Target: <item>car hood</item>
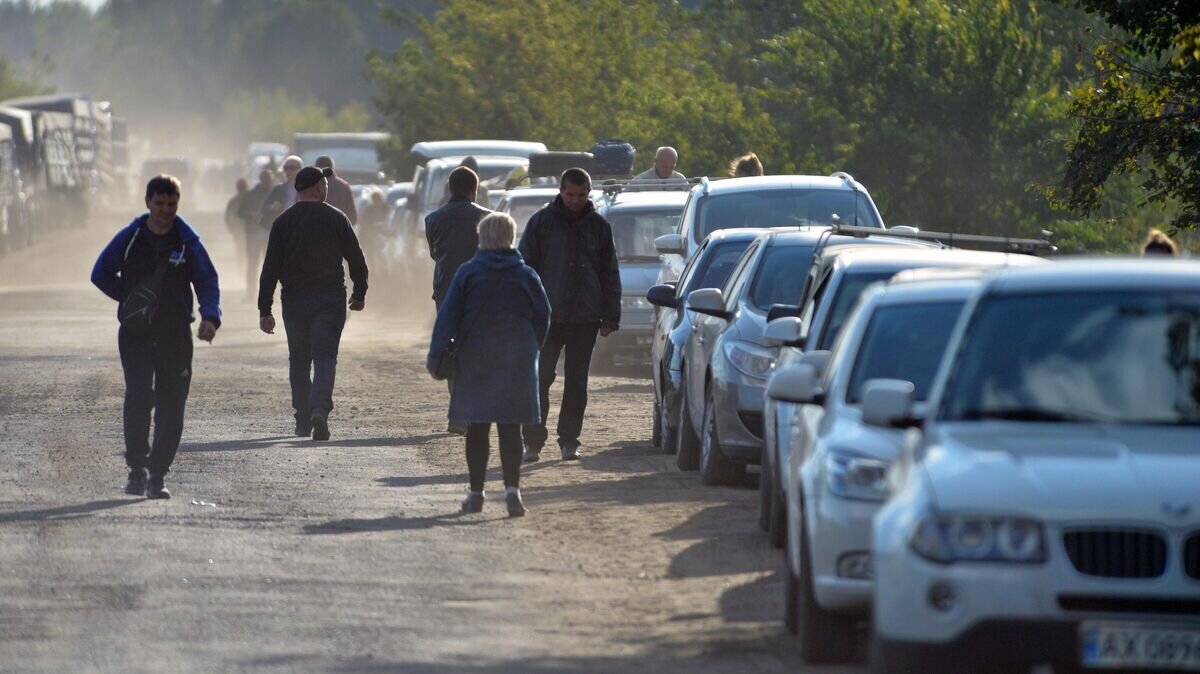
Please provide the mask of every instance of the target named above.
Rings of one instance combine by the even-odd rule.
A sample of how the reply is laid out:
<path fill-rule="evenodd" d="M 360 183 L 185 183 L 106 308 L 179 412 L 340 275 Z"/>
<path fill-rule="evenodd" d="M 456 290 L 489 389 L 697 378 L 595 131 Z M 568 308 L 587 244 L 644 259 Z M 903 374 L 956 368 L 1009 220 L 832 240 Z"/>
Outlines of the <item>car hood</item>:
<path fill-rule="evenodd" d="M 1200 431 L 1193 427 L 1119 426 L 1075 423 L 985 422 L 942 423 L 933 432 L 921 468 L 930 486 L 936 508 L 942 511 L 1023 512 L 1049 520 L 1107 519 L 1149 521 L 1163 521 L 1167 509 L 1190 505 L 1189 514 L 1178 517 L 1178 522 L 1200 523 Z"/>
<path fill-rule="evenodd" d="M 656 261 L 639 261 L 620 260 L 619 265 L 620 276 L 623 294 L 637 294 L 644 295 L 646 291 L 655 284 L 661 265 Z"/>
<path fill-rule="evenodd" d="M 883 461 L 892 462 L 900 455 L 907 432 L 899 429 L 877 427 L 863 423 L 860 409 L 843 404 L 837 411 L 832 426 L 821 440 L 829 450 L 850 452 Z"/>

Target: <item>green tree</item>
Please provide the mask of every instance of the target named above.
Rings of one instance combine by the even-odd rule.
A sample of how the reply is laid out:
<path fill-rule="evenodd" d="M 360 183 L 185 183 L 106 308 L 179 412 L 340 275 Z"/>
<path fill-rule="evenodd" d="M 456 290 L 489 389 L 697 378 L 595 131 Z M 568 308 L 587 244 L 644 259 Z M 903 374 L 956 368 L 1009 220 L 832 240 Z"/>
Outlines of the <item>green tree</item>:
<path fill-rule="evenodd" d="M 18 74 L 15 67 L 6 59 L 0 58 L 0 101 L 17 97 L 48 93 L 49 88 L 36 85 L 23 79 Z"/>
<path fill-rule="evenodd" d="M 1121 2 L 1117 0 L 1076 0 L 1073 4 L 1102 18 L 1116 31 L 1094 51 L 1094 78 L 1076 89 L 1071 112 L 1079 127 L 1068 147 L 1069 154 L 1064 177 L 1054 195 L 1062 206 L 1089 214 L 1095 213 L 1114 191 L 1106 188 L 1120 176 L 1136 176 L 1140 183 L 1141 203 L 1152 206 L 1178 204 L 1172 227 L 1194 229 L 1200 221 L 1200 4 L 1189 2 Z"/>

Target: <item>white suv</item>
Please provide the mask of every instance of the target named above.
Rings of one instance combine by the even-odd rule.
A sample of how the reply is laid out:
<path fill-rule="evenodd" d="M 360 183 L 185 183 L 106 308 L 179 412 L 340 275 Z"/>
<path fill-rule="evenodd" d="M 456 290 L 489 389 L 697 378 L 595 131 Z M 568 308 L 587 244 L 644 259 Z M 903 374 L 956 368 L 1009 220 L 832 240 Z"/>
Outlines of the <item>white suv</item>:
<path fill-rule="evenodd" d="M 1024 671 L 1032 666 L 1051 665 L 1055 670 L 1096 669 L 1200 671 L 1200 264 L 1182 261 L 1090 260 L 1003 271 L 986 281 L 964 311 L 934 385 L 924 429 L 894 464 L 889 479 L 896 492 L 875 519 L 873 530 L 875 664 L 880 671 Z M 911 425 L 911 387 L 898 379 L 869 381 L 863 399 L 863 418 L 879 426 Z"/>

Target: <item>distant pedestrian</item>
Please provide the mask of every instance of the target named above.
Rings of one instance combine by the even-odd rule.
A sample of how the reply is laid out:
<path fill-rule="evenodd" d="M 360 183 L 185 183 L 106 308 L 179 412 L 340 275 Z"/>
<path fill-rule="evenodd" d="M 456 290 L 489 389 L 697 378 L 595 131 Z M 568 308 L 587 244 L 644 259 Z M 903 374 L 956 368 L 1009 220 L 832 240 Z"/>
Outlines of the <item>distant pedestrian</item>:
<path fill-rule="evenodd" d="M 631 179 L 630 183 L 673 183 L 686 182 L 686 176 L 675 170 L 678 162 L 678 154 L 674 147 L 665 146 L 657 149 L 653 165 L 647 170 Z"/>
<path fill-rule="evenodd" d="M 324 202 L 328 189 L 328 173 L 314 167 L 306 167 L 296 173 L 297 202 L 276 218 L 272 226 L 259 284 L 260 329 L 265 333 L 273 335 L 276 324 L 271 311 L 277 282 L 282 285 L 282 311 L 289 349 L 289 375 L 297 436 L 321 440 L 329 440 L 328 418 L 333 408 L 332 398 L 340 340 L 346 319 L 346 308 L 356 311 L 364 309 L 368 270 L 358 241 L 346 214 Z M 348 264 L 353 290 L 347 303 L 343 259 Z"/>
<path fill-rule="evenodd" d="M 761 162 L 755 153 L 751 152 L 735 159 L 730 163 L 729 174 L 732 177 L 743 177 L 760 176 L 764 175 L 764 169 Z"/>
<path fill-rule="evenodd" d="M 1151 228 L 1146 238 L 1141 246 L 1141 256 L 1160 256 L 1179 257 L 1179 247 L 1167 234 L 1156 228 Z"/>
<path fill-rule="evenodd" d="M 314 165 L 319 169 L 329 168 L 332 172 L 328 179 L 329 183 L 328 204 L 342 211 L 350 221 L 352 225 L 358 225 L 358 216 L 353 192 L 349 183 L 337 175 L 333 159 L 327 155 L 320 155 L 314 161 Z"/>
<path fill-rule="evenodd" d="M 284 181 L 274 186 L 268 194 L 260 208 L 259 217 L 259 225 L 268 232 L 276 218 L 286 209 L 296 203 L 298 194 L 294 184 L 296 176 L 303 167 L 303 160 L 298 156 L 292 155 L 283 160 L 282 169 L 284 176 Z"/>
<path fill-rule="evenodd" d="M 539 362 L 541 421 L 523 427 L 526 462 L 537 461 L 548 436 L 547 429 L 550 390 L 559 356 L 565 351 L 563 398 L 557 422 L 558 443 L 563 460 L 579 459 L 580 434 L 587 402 L 588 372 L 597 334 L 605 338 L 619 327 L 621 312 L 621 283 L 611 226 L 595 210 L 589 198 L 592 178 L 580 167 L 563 171 L 560 181 L 560 192 L 553 202 L 531 216 L 520 242 L 519 249 L 526 262 L 541 277 L 552 307 L 552 322 Z"/>
<path fill-rule="evenodd" d="M 384 256 L 389 237 L 390 211 L 384 190 L 377 186 L 367 187 L 364 195 L 366 199 L 358 225 L 358 236 L 369 266 L 377 270 L 384 269 Z"/>
<path fill-rule="evenodd" d="M 259 174 L 257 183 L 243 197 L 239 206 L 239 215 L 243 222 L 245 247 L 245 300 L 253 300 L 257 295 L 257 282 L 268 239 L 270 223 L 261 224 L 261 211 L 271 191 L 275 186 L 274 179 L 275 173 L 268 169 L 262 169 Z"/>
<path fill-rule="evenodd" d="M 474 256 L 478 247 L 477 227 L 480 221 L 493 212 L 475 203 L 478 186 L 478 176 L 471 168 L 460 166 L 451 171 L 448 180 L 450 199 L 447 204 L 427 215 L 425 219 L 425 231 L 431 256 L 435 264 L 433 278 L 433 300 L 439 308 L 459 267 Z"/>
<path fill-rule="evenodd" d="M 193 288 L 199 303 L 201 320 L 197 336 L 204 341 L 212 342 L 221 321 L 218 275 L 196 231 L 177 214 L 181 191 L 180 181 L 173 176 L 159 175 L 147 182 L 145 200 L 148 212 L 136 218 L 112 239 L 97 259 L 91 277 L 93 283 L 108 296 L 119 302 L 118 344 L 125 382 L 123 421 L 126 464 L 129 470 L 125 493 L 156 499 L 171 498 L 163 482 L 175 458 L 182 434 L 184 413 L 191 383 L 193 347 L 189 324 L 195 321 Z M 154 433 L 150 440 L 151 410 L 154 414 Z"/>
<path fill-rule="evenodd" d="M 246 232 L 245 223 L 241 215 L 241 206 L 249 191 L 248 183 L 245 178 L 238 178 L 235 183 L 235 193 L 227 203 L 224 212 L 224 217 L 226 225 L 234 242 L 235 258 L 239 267 L 245 263 L 246 251 Z"/>
<path fill-rule="evenodd" d="M 539 402 L 539 350 L 550 328 L 550 305 L 540 279 L 513 247 L 517 223 L 505 213 L 491 213 L 481 220 L 478 227 L 478 252 L 457 270 L 439 311 L 431 340 L 428 365 L 432 374 L 439 357 L 454 344 L 457 382 L 452 391 L 448 415 L 450 423 L 466 426 L 465 452 L 469 471 L 469 493 L 462 503 L 463 512 L 479 512 L 483 505 L 491 423 L 496 425 L 509 516 L 516 517 L 526 513 L 519 490 L 520 468 L 522 457 L 521 424 L 538 424 L 543 408 Z"/>

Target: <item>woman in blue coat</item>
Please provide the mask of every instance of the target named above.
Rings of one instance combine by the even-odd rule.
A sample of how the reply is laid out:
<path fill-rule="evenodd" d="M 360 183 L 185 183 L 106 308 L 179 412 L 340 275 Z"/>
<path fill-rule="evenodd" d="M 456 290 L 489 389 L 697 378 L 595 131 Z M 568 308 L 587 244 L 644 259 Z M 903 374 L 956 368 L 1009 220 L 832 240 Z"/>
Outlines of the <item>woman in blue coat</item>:
<path fill-rule="evenodd" d="M 538 357 L 549 328 L 550 305 L 539 276 L 528 266 L 514 246 L 516 224 L 508 214 L 493 213 L 479 222 L 479 251 L 458 269 L 439 310 L 432 337 L 427 364 L 431 372 L 453 339 L 456 353 L 456 364 L 449 410 L 449 423 L 466 426 L 466 456 L 470 479 L 470 491 L 461 506 L 464 512 L 480 512 L 484 501 L 484 483 L 488 460 L 490 425 L 496 423 L 509 516 L 523 516 L 526 511 L 518 491 L 522 453 L 521 425 L 540 422 Z"/>

